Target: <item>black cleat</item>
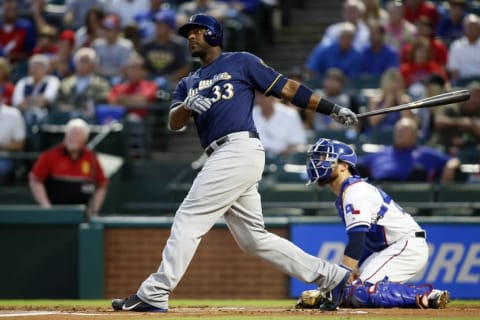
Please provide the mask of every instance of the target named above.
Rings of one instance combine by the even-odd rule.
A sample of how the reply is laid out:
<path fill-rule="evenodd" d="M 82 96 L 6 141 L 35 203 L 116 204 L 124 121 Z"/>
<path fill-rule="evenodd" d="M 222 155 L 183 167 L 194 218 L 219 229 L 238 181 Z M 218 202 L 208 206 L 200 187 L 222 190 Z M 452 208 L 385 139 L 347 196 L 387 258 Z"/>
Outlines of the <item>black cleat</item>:
<path fill-rule="evenodd" d="M 113 299 L 111 304 L 115 311 L 125 311 L 146 312 L 167 312 L 169 309 L 158 308 L 147 303 L 142 300 L 135 294 L 123 299 Z"/>
<path fill-rule="evenodd" d="M 346 274 L 339 284 L 327 294 L 327 298 L 325 302 L 320 305 L 320 310 L 327 311 L 335 311 L 341 303 L 346 286 L 346 284 L 350 276 L 351 272 L 347 270 Z"/>

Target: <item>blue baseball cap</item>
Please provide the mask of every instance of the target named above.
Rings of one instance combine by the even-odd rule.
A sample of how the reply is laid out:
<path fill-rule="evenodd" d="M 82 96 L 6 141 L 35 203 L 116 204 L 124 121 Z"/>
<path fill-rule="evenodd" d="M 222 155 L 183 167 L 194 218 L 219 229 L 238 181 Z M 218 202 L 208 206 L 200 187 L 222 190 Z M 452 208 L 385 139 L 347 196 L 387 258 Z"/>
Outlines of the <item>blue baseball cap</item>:
<path fill-rule="evenodd" d="M 154 18 L 155 22 L 160 23 L 164 23 L 169 26 L 170 29 L 176 29 L 176 15 L 175 11 L 168 9 L 163 9 L 154 14 Z"/>

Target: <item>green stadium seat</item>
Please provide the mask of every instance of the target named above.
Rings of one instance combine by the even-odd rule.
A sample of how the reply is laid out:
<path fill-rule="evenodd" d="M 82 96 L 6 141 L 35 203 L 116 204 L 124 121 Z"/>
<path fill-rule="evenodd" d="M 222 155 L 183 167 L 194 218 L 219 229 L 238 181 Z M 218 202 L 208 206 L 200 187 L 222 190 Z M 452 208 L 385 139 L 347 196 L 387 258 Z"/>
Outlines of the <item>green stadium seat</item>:
<path fill-rule="evenodd" d="M 310 188 L 303 183 L 275 183 L 269 186 L 264 186 L 260 189 L 260 193 L 262 197 L 262 201 L 287 202 L 305 202 L 318 201 L 318 193 L 312 188 Z"/>
<path fill-rule="evenodd" d="M 476 202 L 480 203 L 480 184 L 473 184 L 457 183 L 452 184 L 440 184 L 438 190 L 437 201 L 442 202 Z"/>
<path fill-rule="evenodd" d="M 347 130 L 317 130 L 314 134 L 314 142 L 321 138 L 325 138 L 337 140 L 341 141 L 346 143 L 353 144 L 357 143 L 357 139 L 358 135 L 354 134 L 354 132 Z"/>
<path fill-rule="evenodd" d="M 393 144 L 393 127 L 391 128 L 378 128 L 372 129 L 372 130 L 369 135 L 365 137 L 367 143 L 378 144 L 389 145 Z"/>
<path fill-rule="evenodd" d="M 426 183 L 388 182 L 384 182 L 378 185 L 381 189 L 391 196 L 393 200 L 402 206 L 408 213 L 419 215 L 431 215 L 431 211 L 428 204 L 433 204 L 435 197 L 435 186 L 430 183 Z"/>
<path fill-rule="evenodd" d="M 447 213 L 451 213 L 455 215 L 459 214 L 468 215 L 472 214 L 476 215 L 480 215 L 480 184 L 452 183 L 454 184 L 440 184 L 438 188 L 437 199 L 438 203 L 450 203 L 448 207 L 452 207 L 448 210 L 444 209 Z M 458 203 L 459 206 L 451 205 L 451 203 Z"/>
<path fill-rule="evenodd" d="M 383 182 L 378 186 L 387 193 L 397 202 L 430 202 L 434 201 L 435 189 L 433 184 L 429 183 L 417 183 L 395 182 Z"/>
<path fill-rule="evenodd" d="M 56 125 L 65 125 L 72 117 L 71 112 L 54 110 L 50 110 L 47 117 L 47 121 L 45 121 L 49 124 Z"/>
<path fill-rule="evenodd" d="M 36 204 L 32 194 L 28 186 L 13 186 L 9 187 L 2 187 L 0 194 L 0 204 L 5 205 L 15 205 L 20 204 L 24 205 L 29 204 Z"/>

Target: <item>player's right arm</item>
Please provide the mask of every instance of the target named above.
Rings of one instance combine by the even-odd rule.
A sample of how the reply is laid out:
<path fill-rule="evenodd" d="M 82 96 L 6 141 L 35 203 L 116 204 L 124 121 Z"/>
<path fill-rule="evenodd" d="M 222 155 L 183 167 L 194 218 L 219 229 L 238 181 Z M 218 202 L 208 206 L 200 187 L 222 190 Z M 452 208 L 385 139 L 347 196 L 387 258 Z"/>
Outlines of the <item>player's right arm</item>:
<path fill-rule="evenodd" d="M 183 128 L 187 125 L 190 118 L 192 114 L 192 112 L 196 112 L 198 114 L 202 113 L 206 111 L 210 108 L 212 104 L 212 100 L 199 94 L 189 94 L 185 82 L 186 82 L 185 77 L 177 86 L 173 94 L 173 103 L 170 107 L 169 120 L 168 124 L 170 130 L 179 130 Z"/>
<path fill-rule="evenodd" d="M 185 107 L 185 100 L 188 95 L 188 91 L 184 77 L 177 85 L 173 93 L 173 102 L 170 107 L 168 122 L 168 126 L 169 130 L 175 131 L 180 130 L 185 127 L 188 123 L 192 114 L 192 110 Z"/>
<path fill-rule="evenodd" d="M 182 102 L 177 105 L 172 106 L 172 107 L 169 113 L 168 126 L 169 129 L 175 131 L 180 130 L 186 126 L 192 114 L 192 110 L 190 110 L 186 109 L 183 102 Z"/>

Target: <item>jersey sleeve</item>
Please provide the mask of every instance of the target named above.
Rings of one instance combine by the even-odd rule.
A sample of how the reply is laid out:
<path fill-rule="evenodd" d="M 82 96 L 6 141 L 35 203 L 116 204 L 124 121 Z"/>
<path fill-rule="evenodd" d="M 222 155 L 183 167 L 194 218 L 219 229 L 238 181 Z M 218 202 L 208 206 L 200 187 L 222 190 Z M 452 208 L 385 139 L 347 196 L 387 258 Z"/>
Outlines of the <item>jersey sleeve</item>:
<path fill-rule="evenodd" d="M 279 97 L 282 89 L 285 84 L 287 79 L 281 74 L 266 64 L 263 60 L 256 56 L 252 54 L 248 53 L 243 53 L 241 57 L 244 63 L 245 67 L 246 76 L 257 90 L 266 95 L 273 95 Z"/>
<path fill-rule="evenodd" d="M 372 221 L 372 216 L 376 216 L 383 201 L 379 193 L 374 188 L 363 182 L 359 182 L 352 185 L 345 190 L 342 203 L 344 212 L 344 216 L 347 233 L 357 231 L 369 231 Z"/>
<path fill-rule="evenodd" d="M 31 171 L 31 174 L 37 179 L 41 181 L 45 181 L 47 179 L 51 172 L 51 166 L 54 162 L 51 158 L 51 152 L 47 151 L 47 152 L 42 153 L 38 159 L 35 163 Z"/>

